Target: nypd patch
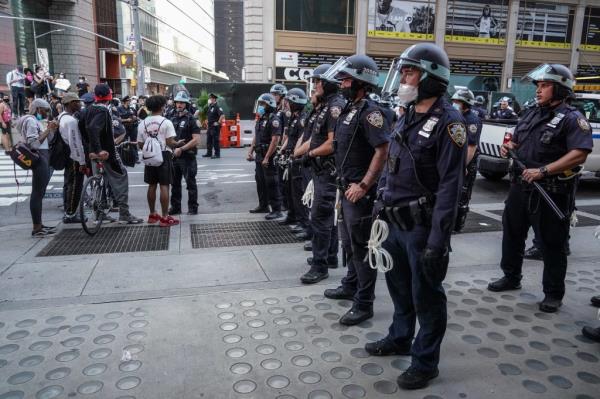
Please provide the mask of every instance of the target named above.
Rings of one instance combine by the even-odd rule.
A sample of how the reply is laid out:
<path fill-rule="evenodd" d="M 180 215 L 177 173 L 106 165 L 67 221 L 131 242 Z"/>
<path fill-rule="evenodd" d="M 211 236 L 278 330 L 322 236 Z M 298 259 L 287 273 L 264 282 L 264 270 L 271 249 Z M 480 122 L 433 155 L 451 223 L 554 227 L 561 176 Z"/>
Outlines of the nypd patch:
<path fill-rule="evenodd" d="M 278 118 L 274 118 L 272 122 L 272 126 L 275 128 L 278 128 L 280 125 L 279 119 Z"/>
<path fill-rule="evenodd" d="M 287 118 L 290 118 L 292 114 L 291 111 L 287 110 L 285 114 Z"/>
<path fill-rule="evenodd" d="M 468 128 L 469 128 L 469 132 L 473 134 L 475 134 L 477 131 L 477 125 L 475 124 L 470 124 Z"/>
<path fill-rule="evenodd" d="M 463 147 L 466 141 L 466 131 L 465 126 L 461 123 L 453 123 L 448 126 L 448 133 L 451 138 L 456 145 L 461 148 Z"/>
<path fill-rule="evenodd" d="M 330 115 L 335 119 L 337 119 L 340 115 L 342 111 L 341 107 L 337 106 L 332 106 L 330 110 Z"/>
<path fill-rule="evenodd" d="M 588 121 L 584 118 L 578 118 L 578 123 L 581 129 L 586 132 L 590 132 L 591 131 L 591 127 Z"/>
<path fill-rule="evenodd" d="M 367 115 L 367 121 L 372 125 L 378 128 L 382 128 L 383 126 L 384 121 L 382 113 L 379 111 L 374 111 Z"/>

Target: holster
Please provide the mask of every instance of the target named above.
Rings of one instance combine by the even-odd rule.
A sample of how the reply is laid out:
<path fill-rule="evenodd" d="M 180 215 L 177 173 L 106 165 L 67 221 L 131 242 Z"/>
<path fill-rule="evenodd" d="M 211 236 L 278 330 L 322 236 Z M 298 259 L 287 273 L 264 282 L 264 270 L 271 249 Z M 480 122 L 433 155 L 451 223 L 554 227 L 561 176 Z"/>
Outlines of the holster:
<path fill-rule="evenodd" d="M 323 157 L 317 157 L 311 158 L 311 167 L 313 171 L 316 175 L 321 175 L 325 173 L 332 173 L 335 169 L 335 159 L 331 156 L 327 156 Z"/>
<path fill-rule="evenodd" d="M 411 231 L 416 225 L 431 226 L 431 223 L 433 211 L 433 204 L 425 197 L 421 197 L 417 199 L 397 206 L 384 206 L 382 214 L 388 222 L 396 224 L 402 231 Z"/>

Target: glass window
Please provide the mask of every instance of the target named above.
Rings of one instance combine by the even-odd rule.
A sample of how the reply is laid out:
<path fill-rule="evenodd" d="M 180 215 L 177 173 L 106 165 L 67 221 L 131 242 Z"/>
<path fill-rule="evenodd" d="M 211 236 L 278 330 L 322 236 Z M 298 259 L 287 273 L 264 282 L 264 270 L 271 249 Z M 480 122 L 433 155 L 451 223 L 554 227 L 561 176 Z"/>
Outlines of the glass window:
<path fill-rule="evenodd" d="M 582 30 L 581 47 L 583 50 L 594 51 L 600 51 L 600 8 L 587 7 L 585 12 L 583 28 Z"/>
<path fill-rule="evenodd" d="M 354 34 L 354 14 L 355 0 L 277 0 L 276 5 L 276 28 L 280 30 L 313 32 L 347 34 Z"/>
<path fill-rule="evenodd" d="M 574 18 L 574 8 L 567 5 L 557 4 L 551 4 L 524 0 L 520 2 L 517 32 L 517 45 L 523 46 L 536 47 L 570 48 L 571 35 Z"/>
<path fill-rule="evenodd" d="M 572 101 L 571 105 L 575 107 L 586 116 L 589 121 L 595 123 L 600 123 L 600 100 L 596 99 L 586 99 L 578 98 Z"/>
<path fill-rule="evenodd" d="M 435 0 L 412 0 L 414 1 L 369 0 L 368 25 L 368 36 L 380 37 L 403 38 L 417 40 L 433 40 L 433 35 L 435 20 L 434 14 L 435 10 Z"/>
<path fill-rule="evenodd" d="M 508 0 L 448 0 L 448 8 L 445 41 L 503 45 L 505 42 L 508 8 Z"/>

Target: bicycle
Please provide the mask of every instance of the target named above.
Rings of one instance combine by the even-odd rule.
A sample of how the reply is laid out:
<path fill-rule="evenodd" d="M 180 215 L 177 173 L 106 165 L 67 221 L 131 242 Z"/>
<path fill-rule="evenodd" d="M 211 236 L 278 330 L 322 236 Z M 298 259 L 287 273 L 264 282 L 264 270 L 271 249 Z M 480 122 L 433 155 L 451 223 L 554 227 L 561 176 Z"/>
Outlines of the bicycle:
<path fill-rule="evenodd" d="M 83 229 L 88 235 L 93 236 L 99 231 L 103 221 L 107 216 L 111 209 L 110 188 L 104 176 L 105 173 L 103 161 L 95 160 L 97 173 L 87 179 L 83 187 L 79 208 L 79 212 Z"/>

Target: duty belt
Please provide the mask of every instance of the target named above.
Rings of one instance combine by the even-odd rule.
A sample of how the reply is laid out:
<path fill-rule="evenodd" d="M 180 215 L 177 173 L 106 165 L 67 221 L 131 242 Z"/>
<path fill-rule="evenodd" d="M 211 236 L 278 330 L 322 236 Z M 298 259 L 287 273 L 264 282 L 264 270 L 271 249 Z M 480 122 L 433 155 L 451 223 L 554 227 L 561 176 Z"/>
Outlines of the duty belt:
<path fill-rule="evenodd" d="M 560 179 L 557 177 L 549 177 L 537 181 L 544 190 L 549 193 L 559 194 L 563 194 L 572 193 L 574 188 L 575 180 L 577 178 L 573 178 L 566 180 Z M 518 184 L 522 185 L 525 190 L 534 190 L 533 186 L 528 183 L 520 176 L 515 179 Z"/>
<path fill-rule="evenodd" d="M 381 213 L 386 221 L 396 224 L 402 231 L 410 231 L 417 225 L 430 226 L 433 212 L 433 206 L 429 200 L 424 196 L 415 200 L 396 206 L 386 206 L 383 208 Z"/>
<path fill-rule="evenodd" d="M 270 145 L 264 144 L 257 144 L 255 148 L 255 152 L 259 155 L 263 155 L 263 156 L 267 153 L 269 146 Z"/>
<path fill-rule="evenodd" d="M 334 157 L 330 156 L 323 157 L 319 157 L 311 158 L 311 167 L 314 173 L 318 175 L 325 173 L 333 173 L 335 170 L 335 161 Z"/>

